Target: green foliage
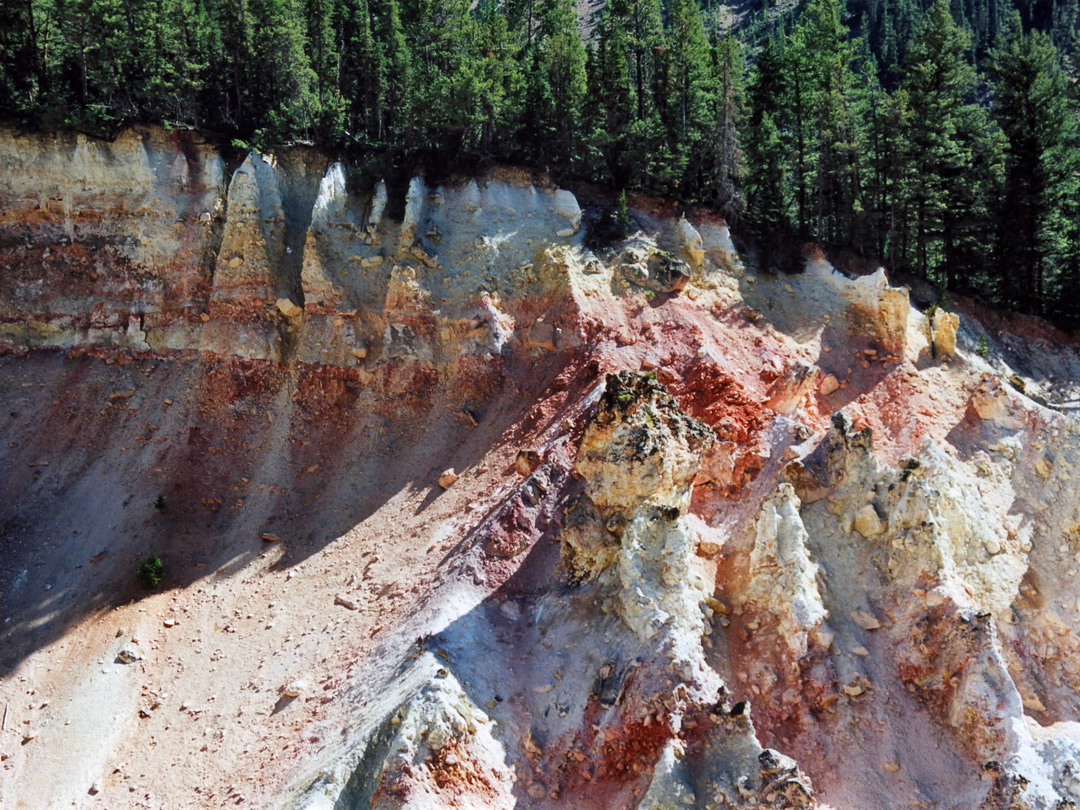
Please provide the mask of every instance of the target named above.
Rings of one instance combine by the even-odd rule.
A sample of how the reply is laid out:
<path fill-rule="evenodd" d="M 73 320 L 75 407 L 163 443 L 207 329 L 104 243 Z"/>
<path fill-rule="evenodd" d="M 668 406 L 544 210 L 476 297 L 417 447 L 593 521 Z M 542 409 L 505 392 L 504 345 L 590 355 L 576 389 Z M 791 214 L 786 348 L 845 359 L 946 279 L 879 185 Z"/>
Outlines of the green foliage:
<path fill-rule="evenodd" d="M 991 354 L 991 348 L 988 339 L 984 336 L 980 336 L 979 339 L 976 351 L 981 357 L 988 358 Z"/>
<path fill-rule="evenodd" d="M 625 239 L 629 235 L 631 228 L 631 223 L 627 198 L 625 190 L 620 190 L 617 201 L 616 218 L 619 238 Z"/>
<path fill-rule="evenodd" d="M 164 571 L 164 565 L 161 559 L 155 554 L 150 554 L 140 566 L 138 570 L 138 577 L 143 586 L 148 589 L 153 589 L 158 587 L 162 582 Z"/>
<path fill-rule="evenodd" d="M 998 37 L 989 59 L 990 74 L 994 81 L 995 99 L 992 112 L 1005 138 L 1005 184 L 1009 191 L 1009 203 L 1000 209 L 998 256 L 1005 279 L 1004 297 L 1012 305 L 1041 314 L 1055 306 L 1075 260 L 1077 233 L 1077 172 L 1080 168 L 1076 111 L 1069 103 L 1066 77 L 1049 34 L 1023 31 L 1017 15 L 1006 33 Z"/>
<path fill-rule="evenodd" d="M 10 0 L 0 5 L 0 116 L 23 125 L 75 129 L 105 138 L 136 121 L 198 128 L 241 151 L 305 139 L 344 153 L 354 167 L 376 177 L 412 171 L 418 164 L 440 172 L 508 161 L 547 169 L 557 181 L 570 177 L 711 206 L 749 242 L 763 267 L 786 265 L 805 241 L 848 248 L 946 288 L 1076 324 L 1080 283 L 1080 96 L 1076 47 L 1080 0 L 1014 4 L 999 0 L 807 0 L 796 7 L 755 3 L 744 26 L 721 37 L 721 12 L 711 0 L 607 0 L 587 39 L 573 0 Z M 631 228 L 624 195 L 600 225 L 623 236 Z"/>

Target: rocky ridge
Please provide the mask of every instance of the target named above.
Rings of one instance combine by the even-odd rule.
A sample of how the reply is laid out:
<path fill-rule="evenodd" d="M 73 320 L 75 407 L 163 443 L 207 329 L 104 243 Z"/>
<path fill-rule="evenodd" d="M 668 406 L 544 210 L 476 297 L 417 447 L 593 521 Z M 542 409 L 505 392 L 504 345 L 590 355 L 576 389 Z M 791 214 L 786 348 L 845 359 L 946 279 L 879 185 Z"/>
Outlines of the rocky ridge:
<path fill-rule="evenodd" d="M 775 808 L 1061 808 L 1080 800 L 1077 674 L 1080 433 L 1070 412 L 1080 355 L 1048 334 L 994 334 L 973 317 L 919 309 L 880 272 L 849 280 L 812 254 L 803 275 L 779 278 L 743 267 L 722 223 L 637 200 L 634 235 L 622 243 L 587 247 L 588 214 L 571 193 L 509 170 L 429 187 L 351 189 L 345 167 L 306 147 L 246 157 L 234 167 L 192 134 L 132 129 L 110 144 L 76 138 L 0 135 L 0 385 L 5 431 L 0 541 L 11 564 L 0 577 L 1 798 L 5 806 L 373 808 L 494 807 Z M 166 591 L 149 595 L 132 582 L 140 559 L 154 549 L 166 563 Z"/>

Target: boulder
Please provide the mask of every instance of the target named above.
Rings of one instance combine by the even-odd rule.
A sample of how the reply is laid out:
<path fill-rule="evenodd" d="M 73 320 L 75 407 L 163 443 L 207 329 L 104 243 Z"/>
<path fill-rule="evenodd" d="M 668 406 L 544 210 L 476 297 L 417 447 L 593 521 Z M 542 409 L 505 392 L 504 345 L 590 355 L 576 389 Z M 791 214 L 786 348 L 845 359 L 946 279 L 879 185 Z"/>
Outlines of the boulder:
<path fill-rule="evenodd" d="M 691 279 L 691 270 L 690 265 L 666 252 L 653 248 L 645 250 L 639 247 L 629 249 L 624 255 L 620 268 L 625 278 L 632 283 L 660 293 L 676 293 L 685 288 Z"/>
<path fill-rule="evenodd" d="M 683 216 L 677 224 L 677 231 L 683 252 L 693 269 L 700 269 L 704 264 L 705 251 L 702 236 Z"/>
<path fill-rule="evenodd" d="M 819 367 L 800 361 L 796 361 L 787 367 L 783 373 L 774 382 L 770 388 L 767 404 L 775 413 L 782 415 L 789 415 L 797 410 L 807 393 L 813 390 L 820 372 Z"/>
<path fill-rule="evenodd" d="M 885 529 L 885 525 L 879 517 L 874 507 L 870 504 L 866 504 L 856 513 L 853 523 L 853 529 L 865 538 L 875 537 L 883 533 Z"/>
<path fill-rule="evenodd" d="M 542 463 L 542 458 L 539 452 L 533 449 L 521 449 L 517 454 L 514 465 L 516 470 L 520 475 L 525 476 L 531 475 Z"/>
<path fill-rule="evenodd" d="M 528 337 L 529 346 L 549 351 L 554 351 L 556 347 L 555 343 L 556 335 L 556 330 L 554 326 L 542 320 L 538 320 L 529 328 Z"/>
<path fill-rule="evenodd" d="M 288 298 L 279 298 L 276 302 L 276 307 L 282 315 L 288 318 L 294 318 L 298 317 L 303 313 L 303 309 Z"/>
<path fill-rule="evenodd" d="M 935 308 L 930 317 L 931 342 L 935 356 L 941 359 L 947 359 L 955 354 L 959 318 L 956 313 L 943 311 L 939 308 Z"/>

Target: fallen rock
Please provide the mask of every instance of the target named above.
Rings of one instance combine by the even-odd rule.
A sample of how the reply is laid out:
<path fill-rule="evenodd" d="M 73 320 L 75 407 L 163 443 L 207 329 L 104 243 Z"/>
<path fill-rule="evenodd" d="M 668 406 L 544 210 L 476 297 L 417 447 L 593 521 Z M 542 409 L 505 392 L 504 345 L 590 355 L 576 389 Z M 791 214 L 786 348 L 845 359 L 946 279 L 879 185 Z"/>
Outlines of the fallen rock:
<path fill-rule="evenodd" d="M 124 649 L 119 651 L 114 659 L 116 663 L 127 665 L 131 664 L 137 661 L 142 660 L 135 653 L 126 649 Z"/>
<path fill-rule="evenodd" d="M 931 341 L 935 355 L 942 360 L 955 355 L 959 318 L 956 313 L 944 311 L 938 308 L 933 311 L 930 318 L 931 334 Z"/>
<path fill-rule="evenodd" d="M 572 192 L 561 189 L 555 192 L 554 206 L 556 215 L 568 220 L 570 233 L 565 235 L 572 235 L 576 232 L 580 225 L 582 217 L 582 211 L 578 202 Z"/>
<path fill-rule="evenodd" d="M 554 326 L 542 320 L 538 320 L 529 328 L 528 337 L 529 346 L 549 351 L 555 351 L 555 339 L 556 334 Z"/>
<path fill-rule="evenodd" d="M 635 247 L 628 249 L 623 255 L 620 269 L 626 280 L 636 285 L 662 293 L 674 293 L 683 290 L 691 280 L 691 268 L 687 263 L 676 258 L 670 254 L 650 246 L 649 248 Z"/>
<path fill-rule="evenodd" d="M 448 468 L 438 477 L 438 484 L 442 489 L 446 490 L 458 480 L 460 476 L 455 472 L 453 468 Z"/>
<path fill-rule="evenodd" d="M 303 313 L 303 309 L 288 298 L 279 298 L 276 302 L 276 307 L 285 317 L 290 318 L 298 317 Z"/>
<path fill-rule="evenodd" d="M 828 396 L 836 391 L 840 388 L 840 384 L 835 375 L 829 374 L 824 377 L 821 380 L 819 388 L 819 393 L 824 396 Z"/>
<path fill-rule="evenodd" d="M 856 513 L 853 523 L 853 528 L 861 535 L 866 538 L 874 537 L 883 533 L 885 529 L 885 525 L 881 520 L 872 504 L 866 504 Z"/>
<path fill-rule="evenodd" d="M 520 475 L 525 476 L 531 475 L 542 463 L 542 457 L 538 451 L 531 449 L 521 449 L 517 454 L 514 465 L 516 470 Z"/>
<path fill-rule="evenodd" d="M 849 614 L 852 621 L 864 630 L 876 630 L 882 627 L 881 623 L 872 614 L 860 609 L 855 609 Z"/>
<path fill-rule="evenodd" d="M 295 680 L 282 687 L 281 691 L 284 696 L 290 698 L 296 698 L 309 688 L 305 680 Z"/>
<path fill-rule="evenodd" d="M 796 361 L 787 367 L 783 373 L 773 383 L 770 388 L 767 406 L 779 415 L 790 415 L 796 411 L 806 395 L 815 386 L 820 369 L 816 366 L 800 361 Z"/>
<path fill-rule="evenodd" d="M 335 605 L 338 605 L 344 607 L 349 610 L 357 610 L 358 606 L 356 602 L 343 594 L 336 594 L 334 601 Z"/>
<path fill-rule="evenodd" d="M 703 266 L 705 254 L 702 236 L 688 221 L 685 217 L 681 217 L 677 225 L 677 230 L 683 251 L 692 267 L 698 270 Z"/>

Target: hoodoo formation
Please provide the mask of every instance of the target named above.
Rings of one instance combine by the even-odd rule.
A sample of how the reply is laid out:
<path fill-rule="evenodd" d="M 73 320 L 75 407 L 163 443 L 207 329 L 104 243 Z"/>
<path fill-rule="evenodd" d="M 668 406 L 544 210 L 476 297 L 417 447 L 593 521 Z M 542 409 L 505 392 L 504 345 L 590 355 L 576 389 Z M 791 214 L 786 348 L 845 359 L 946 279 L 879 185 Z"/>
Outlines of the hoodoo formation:
<path fill-rule="evenodd" d="M 602 238 L 604 201 L 516 169 L 405 183 L 354 184 L 345 167 L 312 146 L 227 157 L 192 133 L 130 128 L 113 140 L 0 131 L 0 798 L 3 808 L 272 808 L 283 810 L 496 808 L 1062 810 L 1080 801 L 1080 389 L 1078 346 L 1037 320 L 999 315 L 957 297 L 951 311 L 916 300 L 881 271 L 841 274 L 812 246 L 801 274 L 775 275 L 746 263 L 717 216 L 631 196 L 628 235 Z"/>

